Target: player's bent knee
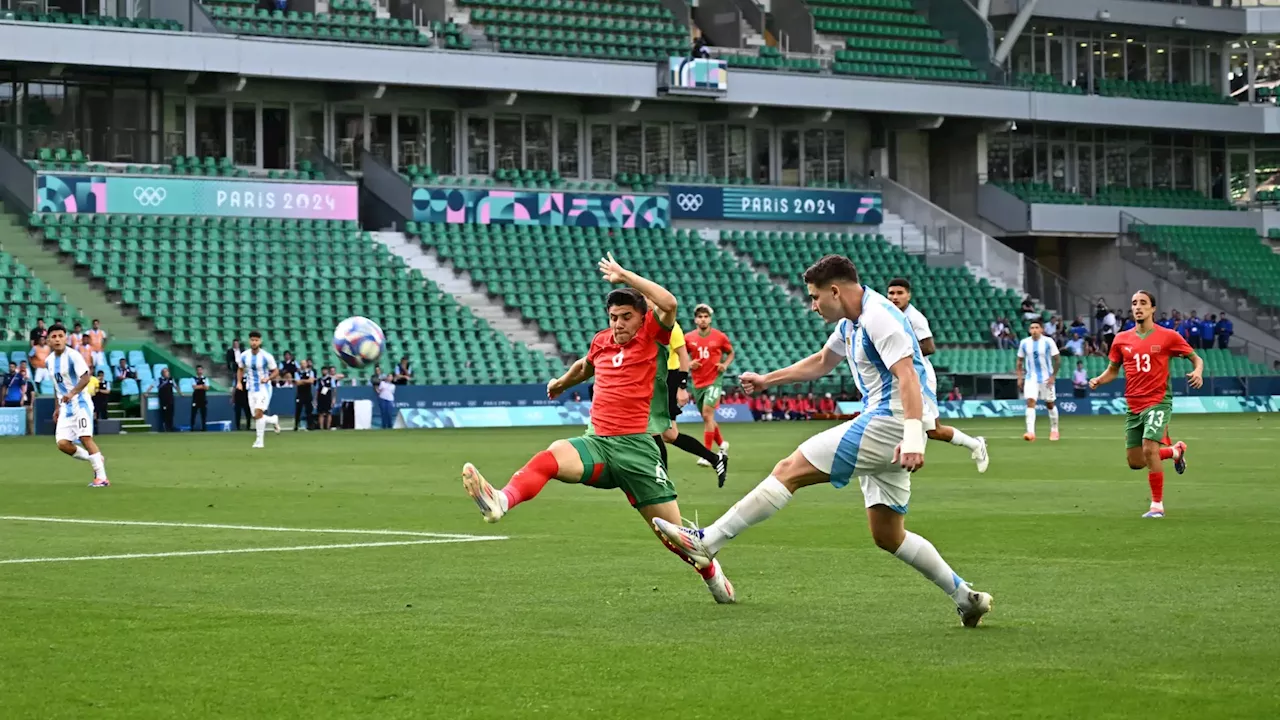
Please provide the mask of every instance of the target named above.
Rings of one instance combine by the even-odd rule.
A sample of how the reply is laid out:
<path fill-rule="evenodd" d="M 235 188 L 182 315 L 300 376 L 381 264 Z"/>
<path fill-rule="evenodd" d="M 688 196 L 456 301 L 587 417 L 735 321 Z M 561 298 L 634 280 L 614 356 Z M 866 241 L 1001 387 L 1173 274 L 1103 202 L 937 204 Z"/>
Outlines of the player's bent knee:
<path fill-rule="evenodd" d="M 69 455 L 74 454 L 75 450 L 75 446 L 70 440 L 57 440 L 56 443 L 60 451 Z"/>
<path fill-rule="evenodd" d="M 671 443 L 674 442 L 679 435 L 678 427 L 670 427 L 660 435 L 665 442 Z"/>

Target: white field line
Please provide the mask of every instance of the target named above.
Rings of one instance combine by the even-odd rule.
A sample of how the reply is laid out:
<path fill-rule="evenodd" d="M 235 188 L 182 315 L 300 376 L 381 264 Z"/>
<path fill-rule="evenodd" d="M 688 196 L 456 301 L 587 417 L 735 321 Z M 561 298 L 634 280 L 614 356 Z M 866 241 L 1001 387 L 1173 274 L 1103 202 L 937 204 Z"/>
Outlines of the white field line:
<path fill-rule="evenodd" d="M 438 533 L 394 530 L 297 528 L 222 524 L 143 521 L 79 519 L 32 516 L 5 516 L 0 516 L 0 520 L 34 522 L 122 526 L 188 528 L 269 532 L 393 536 L 445 539 L 461 541 L 482 540 L 504 540 L 506 536 L 496 536 Z"/>
<path fill-rule="evenodd" d="M 384 547 L 475 542 L 507 539 L 499 536 L 478 536 L 466 538 L 442 538 L 418 540 L 354 543 L 283 547 L 248 548 L 148 553 L 63 557 L 23 558 L 19 559 L 0 560 L 0 565 L 110 560 L 122 560 L 152 558 L 163 558 L 279 552 L 294 552 L 341 549 Z"/>

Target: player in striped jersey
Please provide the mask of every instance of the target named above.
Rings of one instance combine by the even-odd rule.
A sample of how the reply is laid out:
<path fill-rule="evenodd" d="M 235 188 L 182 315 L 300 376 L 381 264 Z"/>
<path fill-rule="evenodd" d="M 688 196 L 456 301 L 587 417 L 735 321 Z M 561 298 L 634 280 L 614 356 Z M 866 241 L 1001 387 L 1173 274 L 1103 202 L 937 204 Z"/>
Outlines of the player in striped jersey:
<path fill-rule="evenodd" d="M 256 422 L 256 440 L 252 448 L 264 448 L 264 435 L 267 424 L 273 425 L 276 433 L 280 432 L 278 416 L 265 414 L 269 406 L 272 393 L 272 383 L 276 381 L 279 375 L 277 363 L 271 354 L 262 349 L 261 332 L 253 331 L 249 333 L 250 348 L 239 355 L 237 362 L 237 389 L 247 390 L 248 403 Z"/>
<path fill-rule="evenodd" d="M 887 297 L 906 317 L 919 344 L 925 368 L 928 388 L 936 396 L 936 375 L 928 356 L 932 355 L 936 350 L 930 325 L 926 317 L 911 304 L 911 286 L 909 280 L 899 277 L 891 280 L 887 289 Z M 979 473 L 985 473 L 989 465 L 989 458 L 985 438 L 969 436 L 955 427 L 938 424 L 934 429 L 928 431 L 928 438 L 963 447 L 971 451 L 971 459 L 975 461 Z"/>
<path fill-rule="evenodd" d="M 1018 386 L 1026 400 L 1026 432 L 1023 437 L 1027 442 L 1034 442 L 1036 438 L 1035 429 L 1037 401 L 1044 401 L 1050 420 L 1050 441 L 1059 440 L 1059 414 L 1056 404 L 1055 381 L 1061 362 L 1060 352 L 1054 340 L 1043 334 L 1043 325 L 1038 321 L 1032 321 L 1029 326 L 1030 336 L 1021 340 L 1017 351 L 1016 370 Z"/>
<path fill-rule="evenodd" d="M 65 326 L 56 322 L 48 331 L 46 339 L 51 352 L 45 365 L 54 383 L 57 398 L 54 418 L 56 425 L 56 440 L 58 448 L 75 459 L 90 462 L 94 472 L 94 478 L 89 487 L 106 487 L 110 485 L 105 472 L 104 459 L 93 438 L 93 408 L 91 395 L 87 390 L 93 378 L 91 370 L 81 354 L 67 347 L 67 332 Z M 74 444 L 78 438 L 80 446 Z"/>

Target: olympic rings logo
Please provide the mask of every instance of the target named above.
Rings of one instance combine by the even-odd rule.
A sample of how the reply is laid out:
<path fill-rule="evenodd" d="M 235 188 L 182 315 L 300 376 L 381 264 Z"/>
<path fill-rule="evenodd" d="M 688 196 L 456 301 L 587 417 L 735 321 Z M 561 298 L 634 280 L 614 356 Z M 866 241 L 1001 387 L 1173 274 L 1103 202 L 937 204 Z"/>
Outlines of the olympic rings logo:
<path fill-rule="evenodd" d="M 676 200 L 677 205 L 684 211 L 689 212 L 699 210 L 703 203 L 703 196 L 700 194 L 694 194 L 681 194 L 677 195 Z"/>
<path fill-rule="evenodd" d="M 145 207 L 153 207 L 158 206 L 164 202 L 167 196 L 167 192 L 164 188 L 148 187 L 135 187 L 133 191 L 133 197 L 139 204 Z"/>

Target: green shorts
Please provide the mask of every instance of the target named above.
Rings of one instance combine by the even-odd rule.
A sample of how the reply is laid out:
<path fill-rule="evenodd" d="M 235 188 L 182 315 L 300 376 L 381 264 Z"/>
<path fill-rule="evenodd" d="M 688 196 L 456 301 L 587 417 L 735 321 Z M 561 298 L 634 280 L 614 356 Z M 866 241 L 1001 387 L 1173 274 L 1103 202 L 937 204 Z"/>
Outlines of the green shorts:
<path fill-rule="evenodd" d="M 705 387 L 693 389 L 692 394 L 694 402 L 699 409 L 712 408 L 718 407 L 720 403 L 723 391 L 721 386 L 717 383 L 713 383 Z"/>
<path fill-rule="evenodd" d="M 584 469 L 582 484 L 601 489 L 622 489 L 633 507 L 642 507 L 675 500 L 677 496 L 673 483 L 669 479 L 662 465 L 658 448 L 653 435 L 643 434 L 612 436 L 601 436 L 588 434 L 568 440 L 580 454 Z"/>
<path fill-rule="evenodd" d="M 1125 426 L 1126 448 L 1133 448 L 1142 446 L 1144 439 L 1162 443 L 1166 437 L 1168 425 L 1171 419 L 1172 412 L 1171 401 L 1167 400 L 1147 408 L 1138 413 L 1129 412 L 1126 417 Z"/>

